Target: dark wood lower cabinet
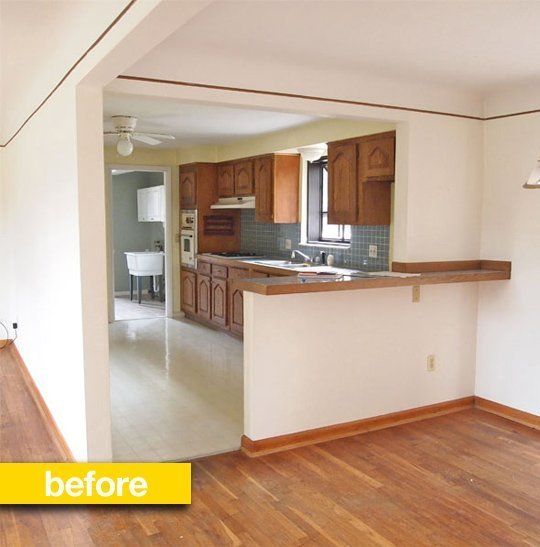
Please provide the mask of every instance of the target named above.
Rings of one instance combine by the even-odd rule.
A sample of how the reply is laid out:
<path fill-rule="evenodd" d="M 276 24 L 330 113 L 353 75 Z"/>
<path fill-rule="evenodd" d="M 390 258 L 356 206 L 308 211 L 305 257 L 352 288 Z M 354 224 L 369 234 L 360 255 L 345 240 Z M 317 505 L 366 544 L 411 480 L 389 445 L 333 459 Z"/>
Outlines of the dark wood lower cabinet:
<path fill-rule="evenodd" d="M 214 325 L 235 335 L 242 335 L 244 326 L 243 301 L 243 291 L 235 287 L 235 282 L 240 279 L 247 278 L 268 277 L 268 274 L 248 268 L 228 267 L 200 260 L 196 272 L 189 270 L 181 269 L 181 292 L 182 298 L 181 309 L 192 319 L 200 318 L 201 322 Z"/>
<path fill-rule="evenodd" d="M 240 289 L 235 287 L 233 282 L 230 287 L 229 298 L 229 323 L 231 332 L 239 334 L 243 334 L 243 327 L 244 323 L 243 318 L 243 291 Z"/>
<path fill-rule="evenodd" d="M 203 275 L 197 275 L 197 314 L 202 318 L 210 320 L 211 318 L 211 278 L 207 276 Z"/>
<path fill-rule="evenodd" d="M 228 315 L 227 310 L 228 306 L 227 291 L 227 279 L 222 279 L 212 278 L 211 285 L 211 320 L 222 327 L 227 327 L 227 317 Z"/>
<path fill-rule="evenodd" d="M 184 312 L 191 313 L 196 313 L 197 309 L 196 301 L 197 287 L 196 274 L 193 272 L 182 270 L 181 273 L 181 308 Z"/>

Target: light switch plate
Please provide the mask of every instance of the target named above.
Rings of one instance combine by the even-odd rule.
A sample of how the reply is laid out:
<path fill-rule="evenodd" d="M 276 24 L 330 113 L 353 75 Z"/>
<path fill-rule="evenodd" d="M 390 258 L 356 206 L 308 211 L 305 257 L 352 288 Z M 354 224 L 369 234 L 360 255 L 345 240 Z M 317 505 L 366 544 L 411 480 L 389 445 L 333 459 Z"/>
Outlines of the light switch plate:
<path fill-rule="evenodd" d="M 285 249 L 290 250 L 292 248 L 292 244 L 290 239 L 285 239 Z"/>
<path fill-rule="evenodd" d="M 412 289 L 412 302 L 415 303 L 416 303 L 420 302 L 420 298 L 421 294 L 420 290 L 420 286 L 413 286 Z"/>
<path fill-rule="evenodd" d="M 369 245 L 369 257 L 372 258 L 377 258 L 378 254 L 378 249 L 377 245 Z"/>

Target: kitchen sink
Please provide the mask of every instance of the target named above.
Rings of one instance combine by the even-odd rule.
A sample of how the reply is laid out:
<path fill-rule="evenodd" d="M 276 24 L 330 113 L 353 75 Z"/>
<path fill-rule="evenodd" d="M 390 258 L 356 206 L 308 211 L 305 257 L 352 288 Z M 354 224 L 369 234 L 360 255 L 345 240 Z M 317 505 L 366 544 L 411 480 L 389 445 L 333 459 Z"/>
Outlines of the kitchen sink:
<path fill-rule="evenodd" d="M 300 263 L 294 263 L 288 260 L 256 260 L 252 262 L 259 264 L 272 267 L 286 268 L 290 268 L 292 269 L 297 268 L 310 267 L 310 264 Z"/>

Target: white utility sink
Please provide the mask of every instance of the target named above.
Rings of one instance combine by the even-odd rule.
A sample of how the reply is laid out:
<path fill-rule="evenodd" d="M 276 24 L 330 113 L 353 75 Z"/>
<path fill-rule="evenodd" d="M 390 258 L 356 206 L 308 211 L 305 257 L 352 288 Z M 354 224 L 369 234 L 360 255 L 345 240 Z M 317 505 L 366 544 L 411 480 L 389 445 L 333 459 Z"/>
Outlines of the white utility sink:
<path fill-rule="evenodd" d="M 125 252 L 128 267 L 130 275 L 141 276 L 147 276 L 162 275 L 163 273 L 164 257 L 164 252 Z"/>

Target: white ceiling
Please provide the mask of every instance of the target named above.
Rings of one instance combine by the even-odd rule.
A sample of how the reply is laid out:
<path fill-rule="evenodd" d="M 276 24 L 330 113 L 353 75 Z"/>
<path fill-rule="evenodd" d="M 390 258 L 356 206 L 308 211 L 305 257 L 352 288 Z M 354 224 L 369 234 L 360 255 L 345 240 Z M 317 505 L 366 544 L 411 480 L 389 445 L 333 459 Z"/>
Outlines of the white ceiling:
<path fill-rule="evenodd" d="M 192 104 L 169 99 L 110 93 L 104 93 L 104 122 L 105 130 L 114 129 L 110 120 L 111 115 L 132 115 L 138 118 L 136 131 L 171 134 L 176 137 L 175 141 L 165 141 L 159 148 L 180 148 L 208 144 L 222 144 L 254 136 L 299 126 L 318 119 L 318 117 L 278 112 Z M 116 137 L 105 137 L 106 144 L 114 144 Z M 147 146 L 137 142 L 137 147 Z"/>
<path fill-rule="evenodd" d="M 498 88 L 540 80 L 540 1 L 507 1 L 478 0 L 456 1 L 340 1 L 273 1 L 237 2 L 228 0 L 213 3 L 134 66 L 128 73 L 150 76 L 141 72 L 143 68 L 159 65 L 165 51 L 174 51 L 177 57 L 190 52 L 201 52 L 263 62 L 281 62 L 299 66 L 351 71 L 464 89 L 486 95 Z"/>

